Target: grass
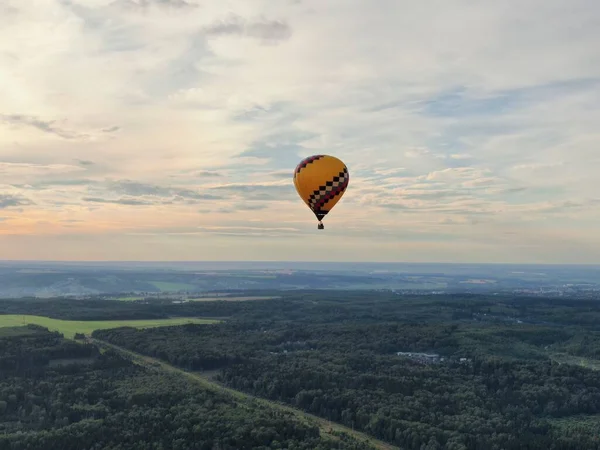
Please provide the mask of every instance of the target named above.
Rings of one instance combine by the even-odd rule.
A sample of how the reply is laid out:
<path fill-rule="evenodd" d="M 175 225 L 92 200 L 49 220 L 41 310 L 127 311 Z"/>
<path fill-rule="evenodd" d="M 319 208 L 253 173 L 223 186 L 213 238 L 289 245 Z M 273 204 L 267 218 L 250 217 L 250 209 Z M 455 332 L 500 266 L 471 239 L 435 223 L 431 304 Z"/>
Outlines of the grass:
<path fill-rule="evenodd" d="M 155 281 L 149 282 L 163 292 L 169 292 L 186 291 L 195 290 L 197 287 L 194 285 L 186 283 L 177 283 L 169 282 Z"/>
<path fill-rule="evenodd" d="M 40 316 L 24 315 L 0 315 L 0 330 L 5 327 L 14 327 L 29 324 L 36 324 L 47 328 L 51 331 L 57 331 L 63 334 L 67 338 L 72 339 L 76 333 L 82 333 L 89 336 L 94 330 L 114 328 L 127 326 L 139 328 L 148 328 L 164 326 L 180 325 L 189 323 L 200 324 L 208 324 L 220 322 L 218 320 L 210 319 L 182 318 L 161 319 L 149 320 L 122 320 L 100 321 L 73 321 L 54 319 Z"/>

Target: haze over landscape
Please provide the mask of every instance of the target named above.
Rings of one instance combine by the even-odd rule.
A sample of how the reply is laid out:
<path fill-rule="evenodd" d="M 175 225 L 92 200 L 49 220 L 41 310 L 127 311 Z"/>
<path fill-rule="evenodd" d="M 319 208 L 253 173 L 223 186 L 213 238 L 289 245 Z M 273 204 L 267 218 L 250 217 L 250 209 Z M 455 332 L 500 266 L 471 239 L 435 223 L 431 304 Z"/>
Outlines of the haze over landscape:
<path fill-rule="evenodd" d="M 287 294 L 303 290 L 364 290 L 367 297 L 372 290 L 394 291 L 399 294 L 418 293 L 423 295 L 461 293 L 508 294 L 522 296 L 568 296 L 572 298 L 596 298 L 600 291 L 600 266 L 562 265 L 532 265 L 365 263 L 289 262 L 97 262 L 0 262 L 0 298 L 42 297 L 47 298 L 63 296 L 79 298 L 96 297 L 100 299 L 108 297 L 141 299 L 149 297 L 162 297 L 177 304 L 182 299 L 196 298 L 200 295 L 212 297 L 216 293 L 232 296 L 245 292 L 263 298 L 265 293 L 280 298 L 282 291 Z"/>
<path fill-rule="evenodd" d="M 430 2 L 384 1 L 377 4 L 352 0 L 237 1 L 221 2 L 170 0 L 1 1 L 0 8 L 0 258 L 12 260 L 306 260 L 600 263 L 600 199 L 598 195 L 600 99 L 600 5 L 592 0 L 475 3 L 464 0 Z M 301 158 L 316 153 L 334 154 L 347 164 L 351 179 L 346 195 L 327 218 L 325 230 L 316 232 L 314 218 L 292 188 L 292 170 Z"/>

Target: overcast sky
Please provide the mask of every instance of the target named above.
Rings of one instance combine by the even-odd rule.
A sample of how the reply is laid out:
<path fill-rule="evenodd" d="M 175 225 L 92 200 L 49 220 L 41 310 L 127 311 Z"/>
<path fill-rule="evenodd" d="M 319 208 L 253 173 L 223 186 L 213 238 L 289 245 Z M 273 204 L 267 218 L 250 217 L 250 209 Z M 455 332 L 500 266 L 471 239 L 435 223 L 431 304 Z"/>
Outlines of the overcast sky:
<path fill-rule="evenodd" d="M 0 259 L 153 260 L 321 260 L 600 263 L 600 4 L 595 0 L 474 1 L 470 0 L 272 0 L 0 0 Z M 315 218 L 293 190 L 292 171 L 301 158 L 317 153 L 333 154 L 346 162 L 351 176 L 348 190 L 317 231 Z"/>

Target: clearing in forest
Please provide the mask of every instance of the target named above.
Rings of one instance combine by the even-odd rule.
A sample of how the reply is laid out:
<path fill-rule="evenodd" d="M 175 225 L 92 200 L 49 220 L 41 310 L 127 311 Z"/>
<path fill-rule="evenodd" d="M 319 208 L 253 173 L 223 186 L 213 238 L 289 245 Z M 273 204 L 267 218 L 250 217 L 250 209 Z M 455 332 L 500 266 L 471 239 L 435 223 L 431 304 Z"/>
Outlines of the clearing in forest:
<path fill-rule="evenodd" d="M 36 324 L 47 328 L 51 331 L 57 331 L 63 334 L 67 338 L 72 339 L 76 333 L 82 333 L 89 336 L 94 330 L 101 329 L 106 329 L 129 326 L 127 327 L 145 328 L 189 324 L 208 324 L 220 322 L 219 320 L 209 319 L 187 318 L 154 319 L 150 320 L 120 320 L 98 321 L 75 321 L 54 319 L 42 316 L 24 315 L 0 315 L 0 328 L 20 326 L 30 324 Z"/>

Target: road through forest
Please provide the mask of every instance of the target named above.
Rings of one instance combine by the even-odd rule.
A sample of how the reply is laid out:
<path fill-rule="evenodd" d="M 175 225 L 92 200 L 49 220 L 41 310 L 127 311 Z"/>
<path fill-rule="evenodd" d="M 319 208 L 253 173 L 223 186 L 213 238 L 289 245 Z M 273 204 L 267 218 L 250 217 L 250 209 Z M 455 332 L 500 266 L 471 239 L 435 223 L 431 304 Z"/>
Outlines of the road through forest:
<path fill-rule="evenodd" d="M 261 398 L 226 387 L 199 374 L 175 367 L 158 359 L 140 354 L 104 341 L 92 338 L 87 338 L 87 341 L 96 345 L 99 347 L 110 348 L 132 358 L 134 362 L 149 368 L 157 370 L 162 370 L 181 375 L 201 385 L 208 390 L 226 393 L 239 400 L 250 401 L 290 414 L 302 421 L 316 424 L 319 428 L 322 435 L 328 436 L 332 438 L 337 438 L 332 432 L 345 433 L 360 441 L 365 442 L 377 449 L 382 450 L 399 450 L 399 447 L 380 441 L 363 433 L 351 429 L 344 426 L 305 412 L 287 405 Z"/>

